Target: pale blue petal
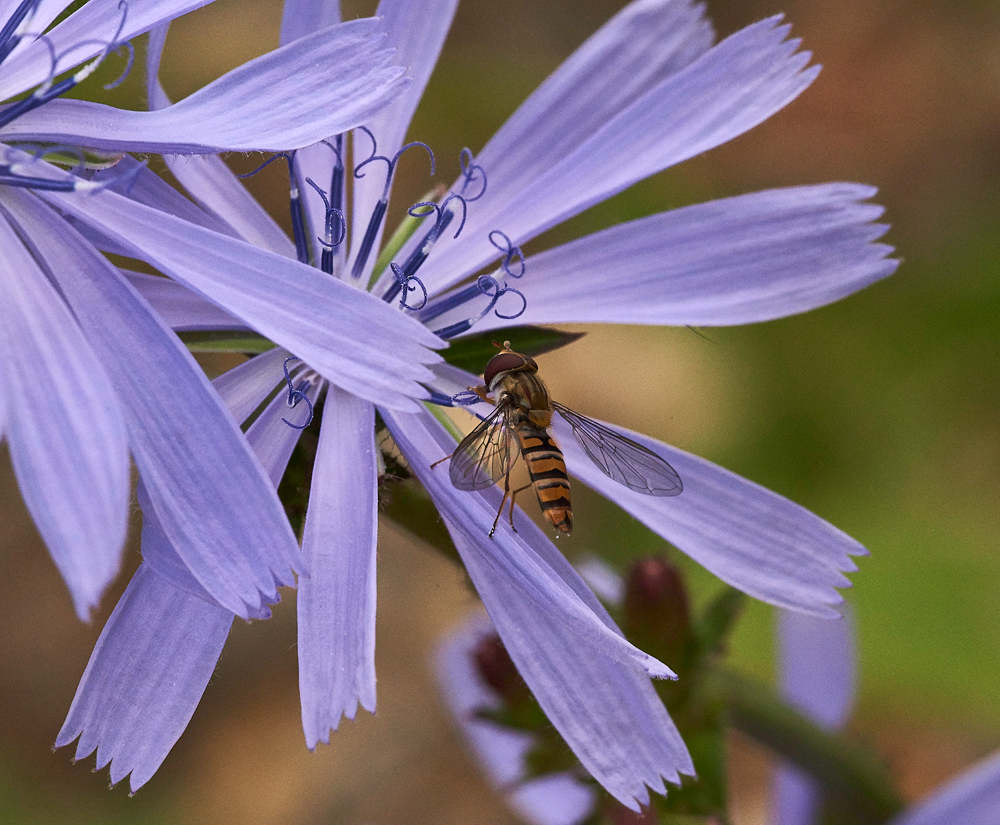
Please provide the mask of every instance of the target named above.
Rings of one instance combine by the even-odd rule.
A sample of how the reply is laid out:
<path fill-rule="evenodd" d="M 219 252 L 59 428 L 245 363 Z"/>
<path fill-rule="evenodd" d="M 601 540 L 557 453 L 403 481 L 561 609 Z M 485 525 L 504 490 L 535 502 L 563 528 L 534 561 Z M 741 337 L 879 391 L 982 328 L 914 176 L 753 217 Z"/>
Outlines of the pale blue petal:
<path fill-rule="evenodd" d="M 380 31 L 387 33 L 389 42 L 397 47 L 396 61 L 408 68 L 407 74 L 414 80 L 406 92 L 364 124 L 377 139 L 378 154 L 391 159 L 402 145 L 413 115 L 436 63 L 458 5 L 458 0 L 426 0 L 416 3 L 411 0 L 381 0 L 377 13 L 381 20 Z M 353 215 L 356 222 L 353 228 L 350 261 L 356 255 L 368 221 L 384 189 L 384 176 L 381 164 L 366 167 L 363 177 L 354 179 Z M 363 272 L 362 281 L 366 283 L 376 260 L 373 254 Z M 357 135 L 356 139 L 363 148 L 371 145 L 367 136 Z M 382 233 L 380 228 L 375 245 L 377 250 Z M 416 162 L 423 164 L 427 161 L 421 157 Z"/>
<path fill-rule="evenodd" d="M 454 448 L 454 441 L 429 413 L 418 416 L 383 411 L 383 417 L 403 455 L 438 507 L 466 568 L 514 662 L 550 720 L 593 776 L 621 802 L 637 811 L 639 803 L 648 801 L 647 786 L 660 793 L 664 792 L 663 778 L 678 783 L 678 772 L 694 774 L 687 751 L 648 677 L 670 675 L 669 669 L 627 643 L 592 594 L 586 600 L 537 551 L 542 546 L 547 557 L 557 555 L 548 538 L 519 510 L 515 511 L 516 534 L 501 524 L 492 540 L 486 537 L 501 496 L 496 488 L 480 493 L 459 492 L 451 486 L 445 466 L 430 470 L 430 461 Z M 575 585 L 587 590 L 578 576 Z"/>
<path fill-rule="evenodd" d="M 45 40 L 25 41 L 4 62 L 0 88 L 0 99 L 7 99 L 51 79 L 51 50 L 47 47 L 46 41 L 57 54 L 66 56 L 59 62 L 59 70 L 63 71 L 101 53 L 117 32 L 122 19 L 122 10 L 119 0 L 91 0 L 45 34 Z M 171 20 L 206 4 L 206 0 L 129 0 L 127 12 L 118 42 L 125 42 L 162 23 Z M 40 4 L 30 29 L 36 33 L 49 25 L 68 4 L 60 0 L 47 1 Z"/>
<path fill-rule="evenodd" d="M 125 277 L 170 327 L 176 330 L 232 330 L 247 329 L 246 324 L 177 282 L 168 278 L 125 270 L 121 270 Z"/>
<path fill-rule="evenodd" d="M 336 730 L 343 716 L 353 719 L 359 704 L 371 713 L 375 711 L 375 658 L 377 499 L 377 449 L 374 439 L 374 410 L 371 404 L 331 387 L 326 397 L 302 543 L 303 559 L 307 572 L 299 576 L 297 597 L 299 677 L 303 729 L 308 748 L 314 749 L 318 742 L 329 743 L 330 730 Z"/>
<path fill-rule="evenodd" d="M 130 786 L 133 793 L 153 775 L 188 724 L 214 670 L 232 622 L 233 614 L 176 588 L 157 575 L 146 563 L 137 571 L 102 632 L 78 688 L 66 720 L 55 743 L 59 748 L 80 737 L 75 759 L 85 758 L 97 748 L 97 768 L 110 764 L 112 785 L 131 773 Z"/>
<path fill-rule="evenodd" d="M 880 206 L 858 203 L 876 194 L 872 187 L 842 183 L 771 190 L 682 208 L 619 225 L 528 258 L 522 289 L 527 297 L 526 311 L 517 320 L 518 325 L 590 322 L 708 326 L 753 323 L 802 312 L 836 301 L 894 272 L 899 261 L 885 259 L 892 247 L 871 242 L 885 232 L 885 225 L 872 222 L 883 213 Z M 475 326 L 476 333 L 511 324 L 491 314 Z M 434 319 L 437 329 L 459 318 L 458 314 Z"/>
<path fill-rule="evenodd" d="M 776 769 L 773 781 L 772 825 L 816 825 L 822 799 L 822 789 L 818 782 L 807 772 L 791 764 L 780 764 Z"/>
<path fill-rule="evenodd" d="M 219 217 L 232 233 L 254 245 L 288 257 L 295 257 L 294 245 L 264 208 L 247 191 L 243 184 L 217 155 L 165 155 L 164 160 L 168 168 L 177 180 L 202 208 Z M 159 65 L 168 27 L 162 26 L 151 32 L 147 49 L 147 91 L 150 109 L 163 109 L 171 104 L 158 80 Z"/>
<path fill-rule="evenodd" d="M 571 55 L 518 109 L 475 158 L 486 171 L 488 186 L 484 195 L 475 202 L 470 215 L 475 222 L 477 214 L 495 212 L 557 164 L 653 86 L 691 63 L 713 44 L 712 26 L 704 17 L 704 6 L 683 0 L 639 0 L 626 6 Z M 495 223 L 474 231 L 479 234 L 495 229 L 507 231 L 506 227 Z M 404 258 L 417 242 L 414 238 L 400 257 Z M 461 191 L 461 180 L 452 189 Z"/>
<path fill-rule="evenodd" d="M 280 348 L 274 348 L 250 359 L 214 379 L 212 385 L 237 422 L 242 425 L 283 379 L 283 364 L 289 356 L 288 352 Z"/>
<path fill-rule="evenodd" d="M 144 165 L 129 156 L 125 156 L 112 169 L 96 173 L 95 181 L 116 181 L 110 188 L 114 191 L 127 195 L 128 199 L 206 229 L 236 238 L 236 231 L 224 221 L 194 204 Z"/>
<path fill-rule="evenodd" d="M 810 54 L 795 52 L 799 41 L 786 39 L 790 27 L 777 25 L 778 18 L 770 18 L 734 34 L 640 96 L 565 157 L 554 157 L 546 170 L 513 196 L 487 204 L 476 202 L 460 240 L 440 247 L 422 267 L 421 276 L 433 291 L 456 283 L 498 256 L 496 248 L 489 242 L 488 232 L 499 229 L 518 245 L 584 209 L 617 193 L 641 179 L 720 144 L 752 128 L 791 101 L 813 81 L 819 69 L 806 67 Z"/>
<path fill-rule="evenodd" d="M 571 153 L 619 113 L 660 82 L 691 63 L 711 47 L 714 38 L 711 24 L 704 16 L 704 5 L 683 0 L 640 0 L 627 5 L 592 36 L 540 86 L 490 140 L 475 159 L 486 168 L 490 183 L 484 198 L 489 203 L 501 203 L 547 172 L 554 163 Z"/>
<path fill-rule="evenodd" d="M 791 611 L 779 610 L 777 633 L 779 668 L 779 684 L 782 695 L 791 705 L 825 729 L 837 730 L 843 727 L 853 710 L 855 695 L 855 659 L 853 621 L 847 604 L 841 607 L 844 618 L 830 620 Z M 809 825 L 815 821 L 821 798 L 821 787 L 810 774 L 793 765 L 779 764 L 774 780 L 773 802 L 775 825 Z"/>
<path fill-rule="evenodd" d="M 288 258 L 295 258 L 295 246 L 278 224 L 246 189 L 238 178 L 219 157 L 212 155 L 200 155 L 178 156 L 167 155 L 163 157 L 168 168 L 185 190 L 205 209 L 215 214 L 247 242 Z"/>
<path fill-rule="evenodd" d="M 545 535 L 519 510 L 514 510 L 517 533 L 498 527 L 492 539 L 487 536 L 500 504 L 501 492 L 496 486 L 480 492 L 460 492 L 451 485 L 446 463 L 430 469 L 431 463 L 454 450 L 454 441 L 428 412 L 414 415 L 379 410 L 410 467 L 432 498 L 451 529 L 460 553 L 489 610 L 491 605 L 480 587 L 479 574 L 500 580 L 523 600 L 568 628 L 567 632 L 591 650 L 657 678 L 677 678 L 667 666 L 632 645 L 624 639 L 597 600 L 578 576 L 570 580 L 565 569 L 561 570 L 552 563 L 572 570 Z"/>
<path fill-rule="evenodd" d="M 499 708 L 500 702 L 495 693 L 479 676 L 474 660 L 475 648 L 496 631 L 485 616 L 468 622 L 441 646 L 437 660 L 438 678 L 449 707 L 495 788 L 502 793 L 525 820 L 533 825 L 578 825 L 592 812 L 596 801 L 596 791 L 568 771 L 525 780 L 525 761 L 534 739 L 530 734 L 504 727 L 479 716 L 479 711 Z"/>
<path fill-rule="evenodd" d="M 294 353 L 332 382 L 362 397 L 391 407 L 414 408 L 413 398 L 427 396 L 419 383 L 432 378 L 424 364 L 440 362 L 441 358 L 426 347 L 440 347 L 443 343 L 420 323 L 373 296 L 333 279 L 320 271 L 176 219 L 107 191 L 84 195 L 53 192 L 39 193 L 66 211 L 102 231 L 157 268 L 247 322 L 249 326 Z"/>
<path fill-rule="evenodd" d="M 259 607 L 262 600 L 274 601 L 276 584 L 291 584 L 298 548 L 274 489 L 240 431 L 188 351 L 121 275 L 31 193 L 17 189 L 6 194 L 10 209 L 51 269 L 101 362 L 114 366 L 109 373 L 124 410 L 133 454 L 164 530 L 202 586 L 221 604 L 241 616 Z"/>
<path fill-rule="evenodd" d="M 298 148 L 366 122 L 408 86 L 401 67 L 390 65 L 393 51 L 385 47 L 384 37 L 373 33 L 376 20 L 356 20 L 318 32 L 240 66 L 176 104 L 156 111 L 130 111 L 81 100 L 57 99 L 28 112 L 0 130 L 3 140 L 47 141 L 113 151 L 153 152 L 167 154 L 233 151 L 278 151 Z"/>
<path fill-rule="evenodd" d="M 804 508 L 760 486 L 707 461 L 643 435 L 617 427 L 613 428 L 666 459 L 682 477 L 684 491 L 676 497 L 644 496 L 612 480 L 593 464 L 573 437 L 571 427 L 557 414 L 550 429 L 564 452 L 569 473 L 607 497 L 726 582 L 756 598 L 785 608 L 833 618 L 839 615 L 830 605 L 843 601 L 834 588 L 851 585 L 841 571 L 857 570 L 849 556 L 868 553 L 860 544 Z"/>
<path fill-rule="evenodd" d="M 162 578 L 174 587 L 231 613 L 207 592 L 195 576 L 164 531 L 142 479 L 137 483 L 137 500 L 143 514 L 141 536 L 141 549 L 144 562 Z M 270 605 L 280 600 L 276 593 L 259 605 L 246 610 L 245 619 L 267 619 L 271 617 Z"/>
<path fill-rule="evenodd" d="M 846 603 L 841 609 L 844 617 L 830 620 L 788 611 L 779 611 L 778 622 L 779 682 L 782 695 L 791 704 L 823 728 L 833 731 L 842 728 L 852 713 L 855 699 L 855 659 L 853 619 Z"/>
<path fill-rule="evenodd" d="M 0 383 L 6 396 L 6 423 L 3 427 L 21 492 L 37 527 L 69 589 L 78 615 L 85 620 L 119 570 L 127 526 L 130 491 L 130 472 L 125 423 L 101 357 L 91 348 L 68 307 L 5 219 L 0 214 L 0 275 L 4 283 L 0 311 Z M 58 246 L 59 236 L 49 239 Z"/>
<path fill-rule="evenodd" d="M 294 408 L 288 405 L 288 390 L 283 388 L 265 408 L 247 431 L 246 436 L 269 478 L 273 487 L 277 489 L 296 445 L 304 430 L 303 425 L 310 420 L 309 404 L 298 398 Z M 299 390 L 304 393 L 310 404 L 315 405 L 325 382 L 312 372 L 309 385 Z M 295 372 L 294 365 L 289 364 L 294 386 L 298 389 L 302 381 L 302 375 Z M 302 561 L 304 569 L 308 570 L 308 563 Z"/>
<path fill-rule="evenodd" d="M 599 651 L 567 623 L 544 608 L 505 577 L 498 576 L 469 542 L 467 535 L 446 517 L 445 521 L 481 598 L 511 657 L 547 716 L 585 767 L 610 794 L 633 810 L 649 801 L 646 785 L 657 793 L 665 793 L 663 779 L 679 785 L 679 773 L 694 775 L 695 770 L 682 740 L 646 674 L 639 667 L 613 660 Z"/>
<path fill-rule="evenodd" d="M 996 825 L 1000 820 L 1000 752 L 997 752 L 936 791 L 927 799 L 890 821 L 889 825 Z"/>

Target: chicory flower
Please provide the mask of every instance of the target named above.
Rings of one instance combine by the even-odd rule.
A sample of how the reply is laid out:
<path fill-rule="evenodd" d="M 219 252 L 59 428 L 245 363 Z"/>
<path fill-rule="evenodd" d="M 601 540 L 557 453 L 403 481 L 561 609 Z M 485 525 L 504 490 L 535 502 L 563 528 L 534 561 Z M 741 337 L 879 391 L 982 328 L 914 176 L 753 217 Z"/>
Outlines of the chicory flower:
<path fill-rule="evenodd" d="M 445 197 L 410 209 L 428 224 L 378 255 L 394 171 L 408 126 L 454 14 L 456 0 L 383 0 L 381 25 L 414 79 L 409 89 L 353 135 L 353 161 L 343 135 L 336 134 L 291 156 L 294 242 L 284 237 L 221 164 L 171 162 L 171 169 L 209 216 L 196 223 L 115 202 L 100 217 L 60 206 L 218 305 L 218 297 L 178 273 L 178 248 L 189 243 L 209 255 L 214 238 L 241 237 L 274 254 L 312 262 L 314 275 L 364 296 L 366 290 L 443 340 L 515 324 L 579 321 L 709 325 L 747 323 L 797 313 L 834 301 L 894 272 L 889 247 L 873 242 L 884 233 L 870 186 L 831 184 L 768 191 L 680 209 L 624 224 L 525 259 L 518 245 L 647 176 L 737 136 L 782 108 L 808 86 L 817 72 L 777 17 L 753 25 L 716 44 L 701 5 L 681 0 L 639 0 L 628 5 L 575 53 L 526 101 L 476 158 L 464 153 L 460 178 Z M 545 712 L 587 769 L 617 800 L 634 809 L 694 767 L 649 678 L 672 676 L 668 667 L 629 644 L 594 595 L 545 534 L 516 508 L 509 528 L 488 537 L 501 491 L 458 492 L 434 461 L 454 450 L 455 439 L 425 405 L 389 405 L 372 390 L 389 382 L 352 364 L 332 364 L 326 340 L 292 340 L 269 332 L 284 311 L 237 306 L 236 293 L 256 291 L 256 271 L 231 284 L 228 322 L 211 317 L 217 308 L 164 279 L 135 276 L 130 280 L 177 329 L 254 328 L 283 346 L 253 359 L 216 382 L 241 422 L 284 380 L 288 387 L 254 424 L 257 452 L 277 478 L 316 399 L 325 394 L 298 587 L 300 686 L 306 743 L 312 748 L 361 706 L 374 710 L 375 560 L 379 461 L 373 430 L 377 410 L 413 473 L 431 495 L 505 646 Z M 608 496 L 730 584 L 777 605 L 829 617 L 861 545 L 794 503 L 696 457 L 635 433 L 628 436 L 668 459 L 684 479 L 684 494 L 667 500 L 640 496 L 597 472 L 561 422 L 553 424 L 571 474 Z M 109 704 L 104 681 L 85 676 L 59 744 L 81 733 L 81 752 L 99 748 L 125 711 Z M 441 364 L 399 392 L 446 405 L 478 377 Z M 135 700 L 154 707 L 166 690 L 176 700 L 162 724 L 182 729 L 207 681 L 206 665 L 189 685 L 158 688 Z M 401 328 L 382 321 L 365 330 L 353 325 L 343 344 L 361 355 L 377 342 L 387 367 Z M 287 4 L 283 37 L 299 37 L 331 11 L 303 1 Z M 116 672 L 120 659 L 112 644 L 96 649 L 87 674 Z M 124 776 L 138 757 L 131 751 L 113 773 Z M 301 418 L 281 420 L 280 405 L 297 406 Z M 345 179 L 353 171 L 354 190 L 348 211 Z M 149 230 L 156 223 L 170 228 L 165 240 Z M 124 611 L 116 634 L 132 634 Z M 473 277 L 498 257 L 499 269 Z M 150 639 L 174 632 L 151 628 Z M 150 100 L 164 102 L 154 85 Z"/>

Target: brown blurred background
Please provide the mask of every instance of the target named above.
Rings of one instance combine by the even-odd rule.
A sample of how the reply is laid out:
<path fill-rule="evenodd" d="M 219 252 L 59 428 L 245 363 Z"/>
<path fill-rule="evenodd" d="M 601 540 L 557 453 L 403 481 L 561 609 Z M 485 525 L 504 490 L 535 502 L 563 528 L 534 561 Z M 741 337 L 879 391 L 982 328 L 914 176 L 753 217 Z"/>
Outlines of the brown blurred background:
<path fill-rule="evenodd" d="M 1000 302 L 1000 11 L 993 2 L 927 0 L 743 2 L 712 0 L 707 7 L 720 36 L 781 10 L 825 69 L 801 98 L 751 133 L 639 185 L 549 234 L 541 246 L 629 218 L 696 201 L 778 186 L 846 179 L 877 184 L 903 265 L 895 277 L 832 307 L 800 317 L 742 329 L 706 330 L 708 341 L 684 329 L 593 329 L 579 344 L 541 360 L 553 395 L 580 410 L 646 431 L 721 463 L 806 505 L 871 547 L 851 590 L 860 629 L 862 691 L 853 731 L 883 756 L 911 799 L 1000 746 L 1000 709 L 994 675 L 1000 660 L 997 503 L 1000 499 L 1000 392 L 997 350 Z M 293 592 L 270 621 L 236 626 L 192 724 L 152 781 L 133 800 L 82 765 L 71 766 L 72 748 L 50 751 L 95 640 L 119 593 L 109 594 L 90 627 L 76 621 L 67 594 L 20 503 L 4 451 L 0 467 L 0 575 L 6 583 L 0 616 L 0 822 L 340 823 L 504 823 L 514 821 L 472 766 L 435 693 L 430 661 L 438 639 L 476 604 L 460 570 L 384 524 L 379 551 L 378 713 L 344 723 L 329 747 L 306 751 L 299 722 Z M 410 133 L 427 142 L 449 169 L 463 146 L 477 150 L 525 96 L 623 3 L 607 0 L 497 3 L 463 0 L 451 38 Z M 276 44 L 281 5 L 269 0 L 221 0 L 174 25 L 163 77 L 175 100 Z M 581 491 L 570 554 L 604 552 L 620 565 L 662 544 L 595 497 Z M 764 821 L 767 759 L 744 742 L 733 741 L 734 809 L 739 825 Z M 761 676 L 771 673 L 771 613 L 759 604 L 749 612 L 734 643 L 735 663 Z M 278 174 L 249 183 L 277 216 L 288 210 Z M 394 201 L 398 211 L 427 187 L 404 163 Z M 689 575 L 697 595 L 712 592 L 712 577 L 691 567 Z M 120 588 L 139 561 L 132 542 Z M 622 362 L 630 365 L 628 386 L 620 382 Z"/>

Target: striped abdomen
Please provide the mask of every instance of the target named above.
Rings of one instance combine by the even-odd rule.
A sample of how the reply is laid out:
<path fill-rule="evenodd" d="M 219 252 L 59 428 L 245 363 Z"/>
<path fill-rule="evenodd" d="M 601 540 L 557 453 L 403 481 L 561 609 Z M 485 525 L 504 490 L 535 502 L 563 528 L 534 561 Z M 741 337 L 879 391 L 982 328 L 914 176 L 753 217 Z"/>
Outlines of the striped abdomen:
<path fill-rule="evenodd" d="M 568 534 L 572 531 L 572 514 L 569 483 L 562 452 L 544 429 L 523 421 L 516 430 L 521 452 L 526 464 L 544 516 L 560 532 Z"/>

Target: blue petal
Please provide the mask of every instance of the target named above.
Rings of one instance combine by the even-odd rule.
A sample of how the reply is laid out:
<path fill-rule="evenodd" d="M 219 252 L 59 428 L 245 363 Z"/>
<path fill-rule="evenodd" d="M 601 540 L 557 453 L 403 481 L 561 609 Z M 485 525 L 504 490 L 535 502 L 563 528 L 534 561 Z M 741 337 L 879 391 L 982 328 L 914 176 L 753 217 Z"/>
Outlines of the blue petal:
<path fill-rule="evenodd" d="M 71 593 L 78 616 L 84 621 L 118 571 L 127 527 L 130 475 L 125 424 L 108 375 L 62 298 L 4 218 L 0 216 L 0 267 L 4 296 L 0 303 L 0 381 L 7 406 L 0 423 L 7 439 L 14 469 L 24 500 Z M 48 240 L 59 247 L 60 236 L 54 235 Z"/>
<path fill-rule="evenodd" d="M 844 614 L 843 618 L 828 620 L 789 611 L 779 611 L 778 632 L 781 693 L 787 700 L 819 725 L 830 730 L 841 729 L 852 712 L 855 699 L 855 659 L 853 621 L 846 604 L 841 609 Z"/>
<path fill-rule="evenodd" d="M 815 778 L 806 771 L 792 764 L 779 764 L 776 769 L 773 780 L 771 822 L 775 825 L 817 825 L 822 799 L 822 788 Z"/>
<path fill-rule="evenodd" d="M 950 782 L 908 811 L 890 821 L 889 825 L 979 825 L 995 825 L 1000 819 L 1000 752 L 997 752 Z"/>
<path fill-rule="evenodd" d="M 857 569 L 849 557 L 868 553 L 860 544 L 801 506 L 709 462 L 641 434 L 618 427 L 613 428 L 667 460 L 679 474 L 685 487 L 680 495 L 670 498 L 641 495 L 610 479 L 592 463 L 574 438 L 570 426 L 557 414 L 550 429 L 563 450 L 569 472 L 634 516 L 723 580 L 754 597 L 782 607 L 832 618 L 839 616 L 830 605 L 843 601 L 834 588 L 851 586 L 842 572 Z"/>
<path fill-rule="evenodd" d="M 569 57 L 518 109 L 475 158 L 485 168 L 489 184 L 483 197 L 476 201 L 475 212 L 497 210 L 530 185 L 656 84 L 688 65 L 712 45 L 713 35 L 710 23 L 704 19 L 704 5 L 683 0 L 642 0 L 628 4 Z M 494 222 L 486 230 L 507 228 Z M 452 190 L 460 191 L 461 180 Z M 415 239 L 405 251 L 412 250 Z"/>
<path fill-rule="evenodd" d="M 159 577 L 174 587 L 224 610 L 228 613 L 233 613 L 207 592 L 192 572 L 177 549 L 165 533 L 157 515 L 144 483 L 140 480 L 137 486 L 137 500 L 143 514 L 141 537 L 141 546 L 144 563 L 155 571 Z M 279 601 L 278 595 L 274 594 L 259 605 L 252 608 L 248 607 L 243 618 L 248 619 L 270 619 L 271 611 L 269 605 Z"/>
<path fill-rule="evenodd" d="M 486 168 L 490 183 L 484 199 L 491 203 L 501 203 L 548 171 L 553 164 L 576 149 L 613 118 L 662 81 L 684 68 L 710 48 L 714 39 L 710 22 L 704 18 L 704 5 L 683 0 L 652 0 L 629 3 L 584 43 L 519 108 L 486 145 L 475 159 Z"/>
<path fill-rule="evenodd" d="M 175 330 L 234 330 L 247 329 L 246 324 L 172 279 L 122 269 L 123 274 L 168 326 Z"/>
<path fill-rule="evenodd" d="M 383 418 L 410 467 L 435 501 L 469 574 L 515 664 L 549 718 L 583 764 L 610 793 L 633 810 L 648 800 L 647 786 L 659 793 L 665 792 L 662 778 L 679 783 L 679 773 L 694 773 L 687 751 L 649 680 L 649 676 L 670 676 L 670 669 L 628 643 L 600 605 L 565 560 L 552 564 L 559 555 L 547 537 L 519 510 L 515 511 L 516 534 L 501 526 L 492 539 L 486 537 L 501 496 L 496 488 L 480 493 L 459 492 L 451 486 L 445 468 L 430 469 L 431 460 L 454 448 L 454 442 L 429 413 L 417 416 L 382 411 Z"/>
<path fill-rule="evenodd" d="M 287 0 L 284 4 L 280 37 L 280 45 L 285 45 L 319 30 L 339 23 L 342 19 L 338 0 Z"/>
<path fill-rule="evenodd" d="M 835 301 L 893 273 L 899 261 L 885 259 L 892 247 L 871 242 L 885 232 L 885 225 L 872 223 L 883 213 L 879 206 L 858 203 L 874 195 L 874 188 L 851 184 L 837 183 L 765 191 L 674 210 L 620 225 L 528 258 L 526 264 L 530 290 L 525 313 L 518 317 L 518 324 L 602 322 L 707 326 L 752 323 L 803 312 Z M 475 326 L 476 333 L 510 323 L 489 315 Z M 441 327 L 458 318 L 442 317 L 434 322 Z"/>
<path fill-rule="evenodd" d="M 153 775 L 188 724 L 212 674 L 232 623 L 234 614 L 175 588 L 144 563 L 137 571 L 107 623 L 95 647 L 55 746 L 61 747 L 80 737 L 75 759 L 84 758 L 97 749 L 97 768 L 110 764 L 112 785 L 131 773 L 130 786 L 133 793 Z"/>
<path fill-rule="evenodd" d="M 478 715 L 480 711 L 500 708 L 500 702 L 494 691 L 483 681 L 474 664 L 475 648 L 496 631 L 484 616 L 468 622 L 440 647 L 437 664 L 438 677 L 449 708 L 485 769 L 493 787 L 508 797 L 510 803 L 526 821 L 535 825 L 579 825 L 592 811 L 597 799 L 595 790 L 569 771 L 525 779 L 527 757 L 534 739 L 530 734 L 503 727 Z"/>
<path fill-rule="evenodd" d="M 256 246 L 289 258 L 295 258 L 295 246 L 282 229 L 247 190 L 236 176 L 219 157 L 211 155 L 181 156 L 165 155 L 164 160 L 168 168 L 185 190 L 205 209 L 222 219 L 239 237 Z"/>
<path fill-rule="evenodd" d="M 641 669 L 655 678 L 677 678 L 667 666 L 627 642 L 598 601 L 549 540 L 520 510 L 515 510 L 516 533 L 499 527 L 491 539 L 487 534 L 500 505 L 501 492 L 496 486 L 480 492 L 460 492 L 450 484 L 446 464 L 430 470 L 431 463 L 454 449 L 454 441 L 429 413 L 410 415 L 379 410 L 395 441 L 414 473 L 431 496 L 447 523 L 462 533 L 462 543 L 457 546 L 474 581 L 478 584 L 472 568 L 489 571 L 557 621 L 565 623 L 581 642 L 615 660 Z"/>
<path fill-rule="evenodd" d="M 19 189 L 9 194 L 8 208 L 34 240 L 39 254 L 51 262 L 50 267 L 101 362 L 112 366 L 111 376 L 124 410 L 134 457 L 166 534 L 204 588 L 231 611 L 243 617 L 260 606 L 262 599 L 274 601 L 276 584 L 290 584 L 299 549 L 275 492 L 252 450 L 191 355 L 121 275 L 32 194 Z"/>
<path fill-rule="evenodd" d="M 0 78 L 0 100 L 5 100 L 51 79 L 53 53 L 70 57 L 73 62 L 60 61 L 60 71 L 88 60 L 104 51 L 121 24 L 123 11 L 120 0 L 91 0 L 34 42 L 26 40 L 5 60 Z M 171 20 L 206 4 L 206 0 L 132 0 L 129 4 L 118 42 L 125 42 L 162 23 Z M 41 2 L 31 24 L 32 32 L 43 32 L 69 4 L 60 0 Z"/>
<path fill-rule="evenodd" d="M 216 215 L 240 237 L 252 244 L 290 258 L 295 258 L 295 247 L 276 222 L 246 189 L 243 184 L 218 156 L 211 155 L 181 156 L 165 155 L 164 160 L 168 168 L 177 180 L 202 208 Z M 147 75 L 147 93 L 150 109 L 163 109 L 171 104 L 158 80 L 159 65 L 167 30 L 165 26 L 150 33 L 146 59 Z"/>
<path fill-rule="evenodd" d="M 239 235 L 227 222 L 200 208 L 145 166 L 129 156 L 125 156 L 111 169 L 96 173 L 95 181 L 117 181 L 111 188 L 121 194 L 126 194 L 129 199 L 203 228 L 235 238 Z"/>
<path fill-rule="evenodd" d="M 45 191 L 45 198 L 101 231 L 165 273 L 247 322 L 252 328 L 296 354 L 325 377 L 359 396 L 389 406 L 413 409 L 413 398 L 426 397 L 426 391 L 417 383 L 432 379 L 424 364 L 439 362 L 442 358 L 425 347 L 440 347 L 443 343 L 419 323 L 375 297 L 329 277 L 315 269 L 187 223 L 105 190 L 85 196 Z"/>
<path fill-rule="evenodd" d="M 853 708 L 855 695 L 855 663 L 853 622 L 845 604 L 844 618 L 831 620 L 789 611 L 778 611 L 779 681 L 783 698 L 825 729 L 838 730 L 845 724 Z M 776 825 L 810 825 L 815 819 L 822 796 L 821 786 L 810 774 L 793 765 L 779 764 L 774 780 L 773 805 Z"/>
<path fill-rule="evenodd" d="M 375 661 L 377 498 L 377 469 L 374 436 L 374 410 L 370 404 L 332 387 L 327 393 L 303 536 L 303 560 L 308 572 L 299 577 L 297 598 L 299 675 L 303 727 L 308 748 L 314 749 L 318 742 L 328 743 L 330 729 L 336 730 L 343 715 L 353 720 L 359 704 L 372 713 L 375 709 Z"/>
<path fill-rule="evenodd" d="M 212 385 L 237 422 L 242 425 L 283 379 L 283 364 L 290 354 L 280 348 L 276 348 L 250 359 L 214 379 Z"/>
<path fill-rule="evenodd" d="M 806 67 L 810 54 L 795 52 L 799 41 L 786 39 L 789 27 L 776 25 L 778 18 L 770 18 L 734 34 L 641 95 L 566 156 L 553 156 L 547 170 L 513 195 L 484 204 L 477 201 L 460 240 L 446 246 L 426 261 L 421 275 L 433 290 L 454 284 L 498 256 L 487 235 L 493 229 L 501 229 L 516 243 L 521 243 L 648 176 L 742 134 L 785 106 L 811 83 L 819 69 Z"/>
<path fill-rule="evenodd" d="M 392 158 L 402 145 L 415 110 L 425 89 L 444 43 L 458 5 L 458 0 L 426 0 L 416 3 L 411 0 L 381 0 L 377 13 L 381 20 L 380 30 L 388 34 L 388 41 L 397 47 L 396 61 L 408 67 L 408 75 L 413 81 L 410 87 L 384 109 L 364 124 L 376 138 L 380 155 Z M 350 260 L 356 255 L 368 221 L 383 191 L 384 178 L 372 172 L 354 180 L 353 216 L 358 223 L 353 228 Z M 372 254 L 363 272 L 362 281 L 366 283 L 376 260 Z M 381 228 L 374 244 L 377 250 L 382 233 Z M 369 138 L 357 136 L 365 147 Z"/>
<path fill-rule="evenodd" d="M 325 382 L 314 374 L 308 386 L 300 390 L 305 396 L 309 403 L 298 398 L 293 409 L 288 404 L 288 391 L 284 388 L 265 408 L 247 431 L 247 439 L 260 461 L 274 488 L 278 487 L 294 449 L 305 428 L 306 423 L 311 421 L 311 405 L 315 405 Z M 292 371 L 293 383 L 298 388 L 301 382 L 300 376 Z M 303 568 L 308 571 L 308 564 L 303 560 Z"/>
<path fill-rule="evenodd" d="M 0 131 L 4 140 L 55 142 L 112 151 L 153 152 L 167 154 L 236 151 L 277 151 L 299 148 L 364 123 L 409 86 L 401 67 L 389 65 L 394 52 L 385 46 L 384 37 L 373 33 L 377 20 L 355 20 L 317 32 L 238 67 L 174 105 L 151 112 L 121 110 L 101 104 L 58 98 L 17 118 Z"/>

